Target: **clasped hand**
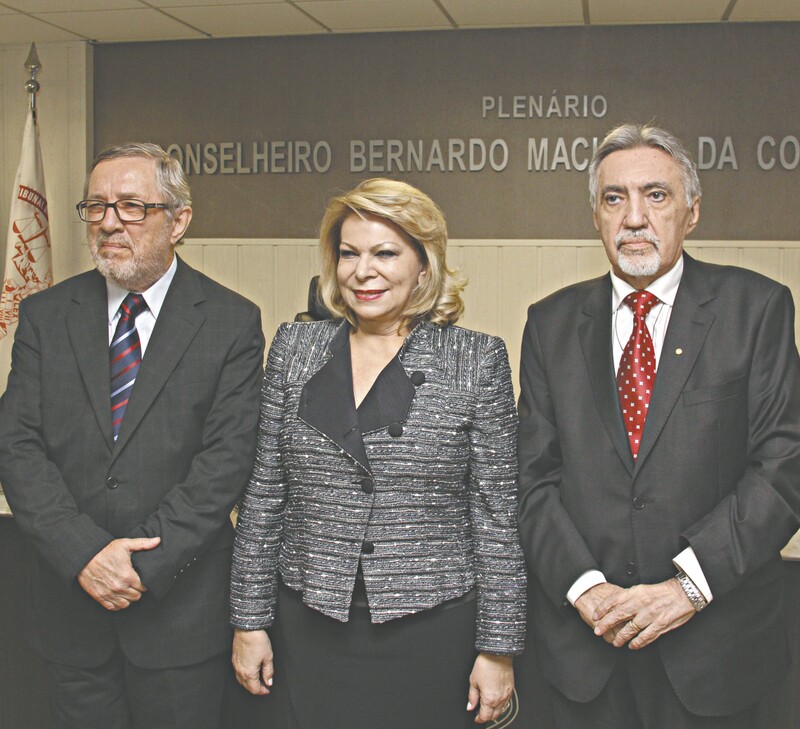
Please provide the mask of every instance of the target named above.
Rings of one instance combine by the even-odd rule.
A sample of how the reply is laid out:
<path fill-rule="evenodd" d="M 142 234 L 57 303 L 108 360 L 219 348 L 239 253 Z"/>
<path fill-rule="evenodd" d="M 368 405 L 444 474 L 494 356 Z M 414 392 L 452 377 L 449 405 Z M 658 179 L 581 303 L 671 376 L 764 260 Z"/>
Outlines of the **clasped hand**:
<path fill-rule="evenodd" d="M 672 578 L 661 583 L 636 585 L 627 589 L 608 583 L 603 583 L 589 589 L 574 603 L 582 618 L 593 630 L 595 634 L 617 648 L 627 645 L 635 651 L 649 645 L 666 633 L 686 623 L 696 612 L 676 578 Z"/>
<path fill-rule="evenodd" d="M 123 538 L 114 540 L 92 558 L 77 576 L 80 586 L 95 600 L 107 610 L 116 611 L 124 609 L 140 599 L 147 590 L 132 564 L 131 557 L 132 552 L 154 549 L 160 542 L 160 537 L 131 539 Z"/>

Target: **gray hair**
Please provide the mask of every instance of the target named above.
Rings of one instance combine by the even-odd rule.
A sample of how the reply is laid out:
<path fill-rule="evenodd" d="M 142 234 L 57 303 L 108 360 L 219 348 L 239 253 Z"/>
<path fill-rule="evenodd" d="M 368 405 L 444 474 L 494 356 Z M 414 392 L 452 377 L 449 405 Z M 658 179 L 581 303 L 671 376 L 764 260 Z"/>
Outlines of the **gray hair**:
<path fill-rule="evenodd" d="M 191 206 L 191 194 L 185 175 L 179 161 L 167 153 L 163 148 L 156 144 L 147 142 L 139 143 L 130 142 L 106 148 L 96 157 L 91 166 L 84 188 L 84 197 L 88 196 L 88 184 L 91 173 L 102 161 L 121 158 L 142 158 L 151 159 L 156 162 L 156 186 L 169 208 L 168 212 L 171 216 L 174 211 Z"/>
<path fill-rule="evenodd" d="M 702 193 L 696 167 L 684 146 L 678 139 L 668 132 L 652 125 L 622 124 L 609 132 L 596 151 L 589 167 L 589 188 L 591 209 L 597 209 L 599 166 L 605 158 L 614 152 L 634 149 L 644 147 L 662 150 L 673 158 L 679 167 L 687 202 L 687 206 L 691 207 L 695 198 L 700 198 Z"/>

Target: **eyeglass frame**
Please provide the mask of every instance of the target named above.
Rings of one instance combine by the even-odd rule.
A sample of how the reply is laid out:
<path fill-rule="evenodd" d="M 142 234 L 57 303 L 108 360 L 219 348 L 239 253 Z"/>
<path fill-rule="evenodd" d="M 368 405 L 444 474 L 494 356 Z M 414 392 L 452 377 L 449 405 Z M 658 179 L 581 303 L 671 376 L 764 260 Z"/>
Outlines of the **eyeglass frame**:
<path fill-rule="evenodd" d="M 100 223 L 105 217 L 106 213 L 109 208 L 113 209 L 119 221 L 123 223 L 135 223 L 145 221 L 149 209 L 161 209 L 168 210 L 172 207 L 165 203 L 149 203 L 137 198 L 127 198 L 119 199 L 114 202 L 105 202 L 101 200 L 88 198 L 81 201 L 75 206 L 81 220 L 87 223 Z M 120 202 L 133 202 L 140 203 L 143 207 L 143 213 L 142 217 L 135 220 L 126 220 L 121 216 L 117 206 Z M 85 209 L 87 203 L 95 203 L 104 205 L 103 215 L 97 220 L 86 220 L 82 213 Z"/>

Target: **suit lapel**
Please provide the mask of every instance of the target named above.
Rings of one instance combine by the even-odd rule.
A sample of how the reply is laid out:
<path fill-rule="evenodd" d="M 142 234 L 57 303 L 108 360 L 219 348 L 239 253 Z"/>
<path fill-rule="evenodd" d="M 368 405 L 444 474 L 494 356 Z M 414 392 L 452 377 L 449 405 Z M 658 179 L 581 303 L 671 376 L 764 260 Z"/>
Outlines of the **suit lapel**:
<path fill-rule="evenodd" d="M 160 312 L 140 367 L 121 427 L 114 454 L 120 453 L 137 428 L 206 319 L 199 305 L 205 298 L 195 272 L 179 259 L 177 269 Z"/>
<path fill-rule="evenodd" d="M 367 433 L 382 429 L 396 423 L 405 423 L 416 391 L 398 357 L 394 357 L 380 374 L 372 387 L 357 410 L 361 433 Z"/>
<path fill-rule="evenodd" d="M 586 300 L 583 308 L 584 320 L 578 325 L 578 333 L 597 409 L 603 425 L 621 460 L 629 472 L 633 472 L 633 461 L 627 437 L 624 430 L 616 384 L 616 376 L 613 358 L 611 322 L 611 285 L 610 278 L 607 274 L 599 280 Z"/>
<path fill-rule="evenodd" d="M 298 412 L 298 417 L 337 445 L 365 469 L 370 472 L 370 465 L 361 433 L 369 433 L 406 421 L 416 392 L 411 377 L 416 377 L 421 385 L 425 380 L 423 369 L 429 370 L 438 366 L 431 352 L 430 339 L 430 325 L 420 323 L 405 341 L 397 357 L 393 358 L 382 372 L 357 410 L 353 398 L 352 370 L 349 342 L 349 326 L 344 322 L 336 331 L 323 357 L 325 363 L 306 383 L 302 390 Z"/>
<path fill-rule="evenodd" d="M 368 472 L 370 468 L 360 429 L 354 401 L 349 341 L 349 326 L 344 320 L 334 334 L 323 356 L 324 364 L 303 386 L 298 410 L 298 417 L 337 445 Z"/>
<path fill-rule="evenodd" d="M 419 322 L 405 340 L 398 353 L 381 373 L 370 391 L 358 409 L 359 420 L 363 434 L 406 422 L 416 393 L 416 388 L 427 380 L 431 371 L 439 367 L 439 363 L 433 354 L 431 340 L 434 328 L 426 322 Z"/>
<path fill-rule="evenodd" d="M 113 445 L 110 405 L 110 379 L 108 345 L 108 300 L 105 280 L 97 271 L 88 279 L 89 285 L 73 295 L 71 308 L 66 317 L 68 334 L 83 382 L 100 429 L 110 450 Z"/>
<path fill-rule="evenodd" d="M 684 271 L 676 297 L 658 367 L 655 387 L 645 423 L 641 446 L 638 454 L 636 470 L 640 469 L 652 450 L 670 414 L 676 405 L 703 346 L 704 341 L 715 318 L 713 312 L 703 308 L 706 303 L 715 298 L 715 294 L 698 270 L 693 259 L 684 253 Z"/>

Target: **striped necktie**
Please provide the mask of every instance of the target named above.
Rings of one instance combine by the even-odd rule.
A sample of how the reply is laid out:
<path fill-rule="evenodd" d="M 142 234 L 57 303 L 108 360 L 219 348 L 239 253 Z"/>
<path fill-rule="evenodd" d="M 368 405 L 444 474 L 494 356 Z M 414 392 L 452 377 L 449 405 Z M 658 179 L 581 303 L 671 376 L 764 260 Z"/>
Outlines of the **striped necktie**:
<path fill-rule="evenodd" d="M 120 317 L 110 347 L 111 407 L 113 440 L 117 440 L 124 413 L 137 375 L 142 358 L 141 344 L 136 327 L 136 317 L 148 307 L 141 294 L 128 293 L 120 307 Z"/>

